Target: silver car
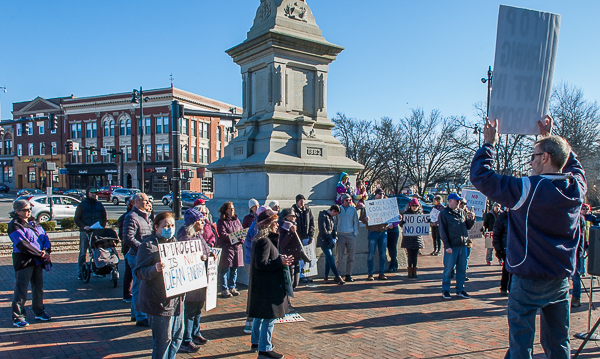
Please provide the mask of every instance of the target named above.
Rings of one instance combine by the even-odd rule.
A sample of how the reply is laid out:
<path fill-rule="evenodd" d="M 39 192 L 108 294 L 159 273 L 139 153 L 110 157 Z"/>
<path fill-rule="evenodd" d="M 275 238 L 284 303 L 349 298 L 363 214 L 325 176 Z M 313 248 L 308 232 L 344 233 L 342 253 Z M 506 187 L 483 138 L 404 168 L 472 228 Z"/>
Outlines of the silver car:
<path fill-rule="evenodd" d="M 72 197 L 60 195 L 52 195 L 52 207 L 53 219 L 61 219 L 70 217 L 74 217 L 77 207 L 80 203 L 80 201 Z M 20 197 L 26 199 L 30 203 L 32 211 L 31 216 L 35 218 L 40 222 L 45 222 L 50 220 L 50 207 L 47 195 L 34 195 L 32 196 Z"/>
<path fill-rule="evenodd" d="M 125 203 L 136 194 L 141 192 L 140 191 L 139 189 L 124 189 L 120 188 L 118 189 L 114 189 L 111 196 L 111 201 L 114 205 L 118 205 L 121 203 Z M 148 199 L 153 202 L 154 199 L 152 195 L 147 195 Z"/>

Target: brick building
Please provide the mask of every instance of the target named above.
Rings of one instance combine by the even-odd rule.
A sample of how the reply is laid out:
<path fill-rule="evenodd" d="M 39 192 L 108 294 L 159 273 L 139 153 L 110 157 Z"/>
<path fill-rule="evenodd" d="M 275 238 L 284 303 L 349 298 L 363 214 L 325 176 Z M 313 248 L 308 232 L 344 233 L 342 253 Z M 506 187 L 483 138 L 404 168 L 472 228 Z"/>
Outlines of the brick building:
<path fill-rule="evenodd" d="M 143 128 L 143 143 L 145 147 L 144 176 L 145 190 L 156 197 L 169 193 L 173 167 L 172 160 L 173 156 L 171 102 L 175 99 L 187 109 L 196 110 L 201 116 L 186 116 L 182 121 L 180 150 L 182 155 L 182 168 L 190 170 L 192 178 L 183 183 L 183 188 L 212 194 L 212 176 L 205 169 L 207 164 L 223 156 L 225 147 L 233 135 L 233 125 L 242 112 L 241 108 L 175 88 L 144 90 L 143 97 L 148 99 L 143 104 L 143 124 L 139 105 L 131 102 L 132 92 L 79 98 L 71 97 L 45 100 L 41 98 L 13 105 L 14 146 L 17 158 L 14 169 L 17 187 L 42 187 L 45 179 L 38 169 L 35 175 L 32 168 L 37 169 L 43 161 L 52 158 L 63 171 L 56 179 L 55 186 L 64 186 L 70 188 L 84 188 L 88 186 L 122 185 L 127 188 L 139 188 L 141 180 L 141 149 L 140 134 Z M 38 121 L 33 124 L 33 134 L 23 134 L 24 122 L 31 121 L 29 115 L 47 115 L 52 106 L 59 117 L 59 130 L 54 133 L 47 131 L 48 121 Z M 81 147 L 96 147 L 96 154 L 83 148 L 67 156 L 65 146 L 67 140 L 78 142 Z M 123 151 L 123 155 L 102 155 L 102 149 Z M 49 149 L 40 154 L 43 148 Z M 19 156 L 20 148 L 23 155 Z"/>

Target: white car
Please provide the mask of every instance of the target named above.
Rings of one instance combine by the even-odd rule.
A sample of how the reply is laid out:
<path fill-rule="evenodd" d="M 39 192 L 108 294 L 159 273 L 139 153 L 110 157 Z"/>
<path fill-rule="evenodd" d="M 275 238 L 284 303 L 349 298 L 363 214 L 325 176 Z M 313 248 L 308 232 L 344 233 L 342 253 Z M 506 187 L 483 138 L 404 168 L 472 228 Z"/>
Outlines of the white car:
<path fill-rule="evenodd" d="M 74 217 L 77 207 L 80 203 L 80 201 L 72 197 L 60 195 L 52 195 L 52 210 L 53 216 L 52 218 L 57 220 L 70 217 Z M 35 218 L 40 222 L 45 222 L 50 220 L 50 207 L 47 195 L 34 195 L 30 196 L 20 197 L 29 201 L 32 211 L 31 216 Z"/>
<path fill-rule="evenodd" d="M 118 189 L 114 189 L 112 193 L 110 201 L 115 205 L 119 205 L 121 203 L 126 203 L 129 199 L 135 195 L 135 194 L 140 193 L 140 189 L 124 189 L 120 188 Z M 151 195 L 147 195 L 149 200 L 153 202 L 154 200 L 153 196 Z"/>

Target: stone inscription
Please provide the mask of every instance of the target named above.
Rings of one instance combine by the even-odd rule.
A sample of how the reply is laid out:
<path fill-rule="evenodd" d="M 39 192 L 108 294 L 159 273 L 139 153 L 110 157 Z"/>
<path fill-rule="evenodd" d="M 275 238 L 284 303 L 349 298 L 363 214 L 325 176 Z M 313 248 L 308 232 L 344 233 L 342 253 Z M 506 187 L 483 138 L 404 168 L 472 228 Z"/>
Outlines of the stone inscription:
<path fill-rule="evenodd" d="M 244 154 L 244 150 L 243 147 L 235 147 L 234 150 L 234 154 L 237 155 L 242 155 Z"/>
<path fill-rule="evenodd" d="M 307 147 L 307 155 L 312 156 L 323 156 L 323 152 L 322 148 Z"/>

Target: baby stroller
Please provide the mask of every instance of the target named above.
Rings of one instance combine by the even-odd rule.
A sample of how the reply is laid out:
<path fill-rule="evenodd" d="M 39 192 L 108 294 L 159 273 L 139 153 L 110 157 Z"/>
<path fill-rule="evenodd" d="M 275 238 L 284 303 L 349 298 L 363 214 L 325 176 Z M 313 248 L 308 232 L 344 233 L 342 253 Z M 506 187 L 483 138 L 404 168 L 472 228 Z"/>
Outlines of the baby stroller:
<path fill-rule="evenodd" d="M 92 273 L 104 276 L 110 273 L 113 285 L 116 289 L 119 276 L 118 267 L 119 259 L 116 248 L 117 244 L 120 242 L 117 233 L 112 228 L 106 228 L 102 229 L 97 229 L 87 233 L 90 242 L 89 249 L 90 261 L 84 264 L 82 271 L 83 280 L 87 283 L 90 281 Z"/>

